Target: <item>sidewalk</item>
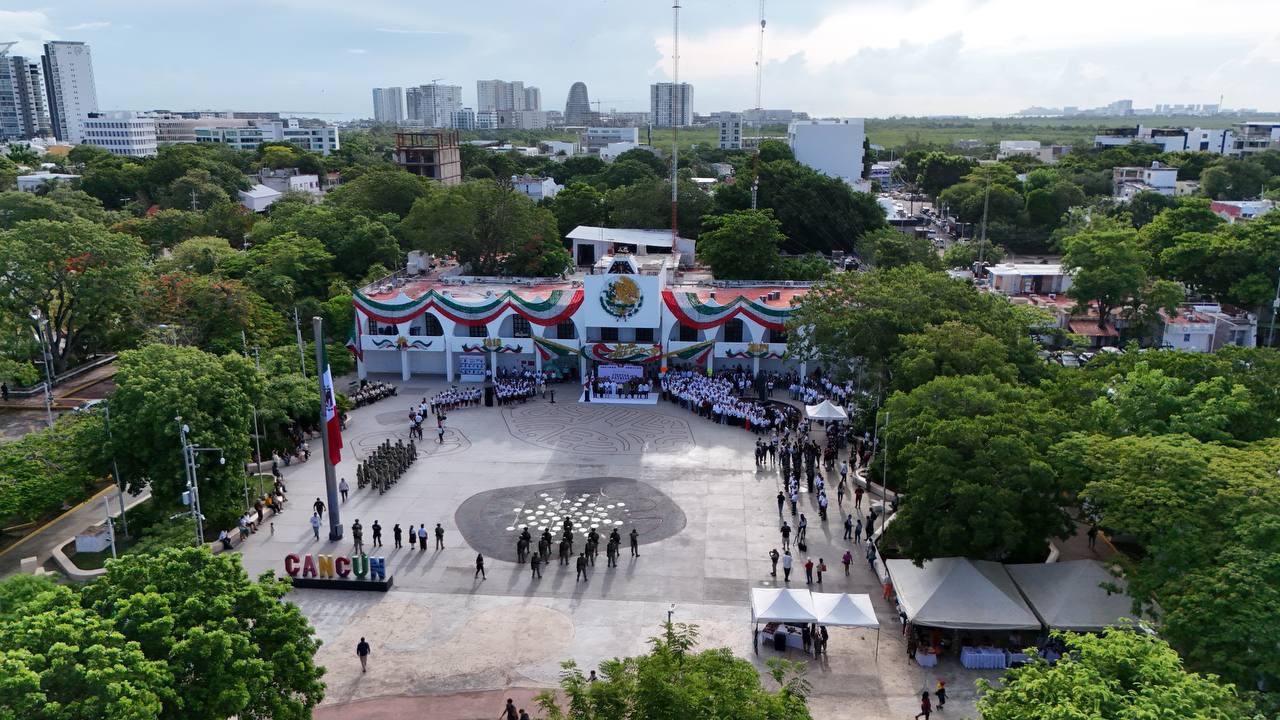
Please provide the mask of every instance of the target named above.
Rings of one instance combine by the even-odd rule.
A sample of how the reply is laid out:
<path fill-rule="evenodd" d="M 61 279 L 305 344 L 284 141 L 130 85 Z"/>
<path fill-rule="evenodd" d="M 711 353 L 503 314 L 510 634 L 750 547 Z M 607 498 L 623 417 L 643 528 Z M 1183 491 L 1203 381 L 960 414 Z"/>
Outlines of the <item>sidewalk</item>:
<path fill-rule="evenodd" d="M 103 522 L 105 518 L 104 497 L 110 502 L 113 518 L 119 518 L 119 503 L 116 486 L 110 486 L 69 510 L 9 547 L 0 552 L 0 579 L 19 572 L 22 558 L 36 556 L 41 566 L 49 561 L 53 550 L 59 547 L 77 533 L 89 527 Z M 150 497 L 150 491 L 146 490 L 138 496 L 125 495 L 126 508 L 132 508 Z"/>
<path fill-rule="evenodd" d="M 94 386 L 112 380 L 116 372 L 115 362 L 96 368 L 54 387 L 53 392 L 53 410 L 68 410 L 73 409 L 89 399 L 100 399 L 104 393 L 98 392 L 85 392 Z M 43 411 L 45 404 L 44 394 L 40 392 L 26 398 L 11 397 L 9 401 L 0 401 L 0 409 L 13 410 L 32 410 Z"/>

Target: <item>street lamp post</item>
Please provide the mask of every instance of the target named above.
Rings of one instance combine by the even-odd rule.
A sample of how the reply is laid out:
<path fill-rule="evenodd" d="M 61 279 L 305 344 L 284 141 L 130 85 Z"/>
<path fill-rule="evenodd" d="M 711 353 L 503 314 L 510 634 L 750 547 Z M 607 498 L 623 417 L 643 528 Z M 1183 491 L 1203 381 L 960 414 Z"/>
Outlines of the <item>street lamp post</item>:
<path fill-rule="evenodd" d="M 39 309 L 33 307 L 30 314 L 35 326 L 35 334 L 40 346 L 42 361 L 45 371 L 44 394 L 45 398 L 46 420 L 48 426 L 52 427 L 53 423 L 52 408 L 52 368 L 51 357 L 48 351 L 44 330 L 48 328 L 48 321 L 43 316 Z"/>
<path fill-rule="evenodd" d="M 122 529 L 128 537 L 127 519 L 126 514 L 123 482 L 120 475 L 114 449 L 113 439 L 110 421 L 110 407 L 109 403 L 103 403 L 105 423 L 108 434 L 108 440 L 112 447 L 112 455 L 113 475 L 118 489 L 118 493 L 121 515 Z"/>
<path fill-rule="evenodd" d="M 201 546 L 204 542 L 203 523 L 204 517 L 201 511 L 200 506 L 197 465 L 195 458 L 197 452 L 218 452 L 220 464 L 225 464 L 225 457 L 221 448 L 209 448 L 193 447 L 188 438 L 190 427 L 183 423 L 180 415 L 175 418 L 180 426 L 180 436 L 184 459 L 184 468 L 186 473 L 188 490 L 192 508 L 191 513 L 195 521 L 196 539 L 196 547 Z"/>

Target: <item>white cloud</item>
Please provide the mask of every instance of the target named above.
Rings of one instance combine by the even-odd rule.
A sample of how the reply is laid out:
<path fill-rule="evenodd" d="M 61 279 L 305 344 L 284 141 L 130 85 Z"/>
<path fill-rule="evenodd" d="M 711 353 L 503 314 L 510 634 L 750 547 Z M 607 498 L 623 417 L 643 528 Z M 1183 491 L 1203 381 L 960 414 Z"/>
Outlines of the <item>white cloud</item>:
<path fill-rule="evenodd" d="M 0 10 L 0 42 L 18 41 L 11 51 L 11 55 L 38 56 L 42 51 L 44 41 L 58 39 L 58 35 L 52 31 L 47 13 L 40 11 L 16 11 Z"/>
<path fill-rule="evenodd" d="M 346 53 L 354 55 L 363 55 L 367 53 L 366 49 L 354 48 L 346 49 Z"/>
<path fill-rule="evenodd" d="M 422 35 L 446 35 L 451 33 L 445 32 L 428 30 L 404 28 L 376 28 L 377 32 L 395 34 Z"/>
<path fill-rule="evenodd" d="M 112 23 L 108 21 L 91 21 L 74 25 L 68 28 L 69 30 L 74 31 L 104 29 L 112 27 Z"/>

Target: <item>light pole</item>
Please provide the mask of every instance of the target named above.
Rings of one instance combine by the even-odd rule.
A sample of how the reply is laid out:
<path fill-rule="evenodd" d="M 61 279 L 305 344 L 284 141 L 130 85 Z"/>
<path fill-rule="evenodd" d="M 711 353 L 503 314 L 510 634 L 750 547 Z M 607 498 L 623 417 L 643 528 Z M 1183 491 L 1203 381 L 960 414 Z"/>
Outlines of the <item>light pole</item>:
<path fill-rule="evenodd" d="M 676 606 L 675 603 L 671 603 L 667 611 L 667 623 L 669 626 L 672 622 L 673 615 L 676 610 Z"/>
<path fill-rule="evenodd" d="M 258 480 L 259 495 L 263 493 L 261 478 L 261 465 L 263 461 L 260 445 L 260 437 L 258 417 L 256 409 L 256 403 L 251 403 L 251 409 L 253 414 L 255 451 L 256 455 L 255 474 Z M 255 361 L 255 371 L 260 373 L 260 349 L 257 345 L 253 347 L 245 349 L 246 355 L 251 348 Z M 246 480 L 246 504 L 248 504 L 247 479 Z"/>
<path fill-rule="evenodd" d="M 188 425 L 182 423 L 182 417 L 177 415 L 176 419 L 180 427 L 180 436 L 184 459 L 184 467 L 187 478 L 187 486 L 192 509 L 190 514 L 194 517 L 196 534 L 196 546 L 200 547 L 204 542 L 203 523 L 204 517 L 200 508 L 198 476 L 195 454 L 201 452 L 218 452 L 220 464 L 225 464 L 225 457 L 221 448 L 205 448 L 195 447 L 189 442 L 188 435 L 190 430 Z"/>
<path fill-rule="evenodd" d="M 42 360 L 44 366 L 46 378 L 44 386 L 46 417 L 47 426 L 52 427 L 53 423 L 51 390 L 52 386 L 52 370 L 51 357 L 48 350 L 44 332 L 48 325 L 48 321 L 43 316 L 39 308 L 32 307 L 30 315 L 35 325 L 35 335 L 40 345 Z"/>
<path fill-rule="evenodd" d="M 120 476 L 114 450 L 114 445 L 110 422 L 110 417 L 109 402 L 104 402 L 103 404 L 106 429 L 108 433 L 108 440 L 112 447 L 112 457 L 113 473 L 114 479 L 117 485 L 121 513 L 122 529 L 128 536 L 127 520 L 125 508 L 125 504 L 123 482 Z"/>

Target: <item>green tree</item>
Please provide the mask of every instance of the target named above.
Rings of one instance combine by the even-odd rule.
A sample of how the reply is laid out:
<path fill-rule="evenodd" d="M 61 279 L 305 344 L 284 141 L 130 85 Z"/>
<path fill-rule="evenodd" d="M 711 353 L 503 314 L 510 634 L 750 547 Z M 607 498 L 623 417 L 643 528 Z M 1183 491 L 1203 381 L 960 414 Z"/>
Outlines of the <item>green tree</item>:
<path fill-rule="evenodd" d="M 22 522 L 33 522 L 67 504 L 76 502 L 91 493 L 107 467 L 101 450 L 105 441 L 105 431 L 101 418 L 91 415 L 76 414 L 59 418 L 51 428 L 28 433 L 19 440 L 0 446 L 0 504 L 0 521 L 15 519 Z"/>
<path fill-rule="evenodd" d="M 778 248 L 785 240 L 778 221 L 770 210 L 744 210 L 725 215 L 713 215 L 704 219 L 704 229 L 697 246 L 698 260 L 709 266 L 717 280 L 764 280 L 776 278 L 779 268 Z"/>
<path fill-rule="evenodd" d="M 208 170 L 200 169 L 193 169 L 171 183 L 160 197 L 161 204 L 168 208 L 181 208 L 195 210 L 210 208 L 214 204 L 228 202 L 230 197 L 226 191 Z"/>
<path fill-rule="evenodd" d="M 114 210 L 123 209 L 133 202 L 139 200 L 146 185 L 146 170 L 141 164 L 124 161 L 108 154 L 109 160 L 91 162 L 83 172 L 80 182 L 80 189 L 99 200 L 105 208 Z M 86 145 L 78 145 L 72 152 L 74 153 L 82 148 L 95 147 Z"/>
<path fill-rule="evenodd" d="M 558 276 L 572 261 L 561 245 L 554 215 L 548 210 L 538 207 L 528 198 L 489 181 L 472 181 L 440 192 L 418 202 L 402 224 L 401 231 L 415 240 L 417 249 L 440 255 L 456 254 L 460 262 L 471 265 L 471 273 L 483 275 L 510 274 L 527 274 L 538 271 Z"/>
<path fill-rule="evenodd" d="M 145 252 L 135 238 L 110 231 L 99 225 L 78 219 L 70 222 L 39 220 L 24 222 L 9 230 L 0 231 L 0 308 L 16 317 L 26 317 L 35 308 L 48 321 L 40 331 L 52 357 L 56 371 L 61 372 L 74 360 L 93 352 L 111 348 L 111 336 L 122 329 L 133 310 L 144 273 L 143 260 Z"/>
<path fill-rule="evenodd" d="M 1024 200 L 1017 190 L 1003 184 L 994 183 L 989 186 L 983 183 L 965 181 L 951 186 L 938 195 L 938 201 L 950 208 L 963 223 L 981 223 L 985 207 L 989 227 L 996 223 L 1017 223 L 1024 207 Z"/>
<path fill-rule="evenodd" d="M 556 216 L 560 237 L 567 237 L 572 230 L 580 225 L 599 226 L 604 224 L 606 207 L 604 194 L 584 182 L 575 182 L 556 194 L 550 205 L 550 209 Z"/>
<path fill-rule="evenodd" d="M 564 661 L 559 687 L 567 702 L 567 708 L 562 708 L 557 693 L 546 691 L 536 698 L 549 720 L 657 720 L 673 718 L 729 717 L 745 720 L 804 720 L 810 717 L 807 707 L 808 684 L 800 664 L 777 659 L 768 661 L 768 672 L 778 689 L 774 692 L 763 687 L 755 666 L 723 647 L 694 653 L 698 634 L 696 625 L 666 624 L 662 635 L 648 639 L 652 650 L 644 655 L 606 661 L 600 665 L 599 681 L 590 683 L 574 661 Z"/>
<path fill-rule="evenodd" d="M 958 241 L 951 244 L 944 252 L 942 258 L 942 264 L 944 268 L 959 268 L 968 269 L 979 259 L 980 254 L 984 261 L 994 264 L 1002 262 L 1005 257 L 1005 251 L 1002 246 L 987 242 L 984 248 L 980 248 L 980 242 Z"/>
<path fill-rule="evenodd" d="M 84 718 L 120 718 L 124 720 L 151 720 L 163 717 L 162 707 L 176 699 L 170 686 L 174 677 L 164 662 L 146 657 L 139 644 L 118 630 L 110 617 L 103 617 L 81 606 L 75 591 L 43 579 L 18 576 L 0 587 L 0 717 L 36 720 L 80 720 Z"/>
<path fill-rule="evenodd" d="M 908 393 L 895 393 L 884 406 L 891 420 L 883 434 L 891 449 L 888 465 L 899 473 L 898 485 L 907 493 L 887 532 L 888 542 L 901 548 L 903 555 L 918 563 L 937 557 L 957 556 L 1036 563 L 1047 555 L 1049 538 L 1067 538 L 1075 530 L 1071 518 L 1062 507 L 1062 499 L 1070 490 L 1046 456 L 1049 448 L 1066 427 L 1065 419 L 1038 390 L 1000 383 L 992 376 L 963 375 L 936 378 Z"/>
<path fill-rule="evenodd" d="M 606 196 L 610 225 L 614 227 L 649 229 L 671 228 L 671 186 L 669 180 L 655 179 L 648 182 L 641 182 L 609 191 Z M 678 221 L 679 233 L 682 237 L 697 239 L 702 226 L 703 217 L 711 212 L 712 200 L 690 182 L 682 180 L 678 185 L 679 211 Z"/>
<path fill-rule="evenodd" d="M 213 274 L 221 262 L 237 253 L 224 239 L 216 237 L 193 237 L 175 245 L 168 259 L 170 267 L 180 271 L 201 275 Z"/>
<path fill-rule="evenodd" d="M 1179 237 L 1189 233 L 1212 233 L 1224 225 L 1225 221 L 1210 210 L 1207 202 L 1201 200 L 1188 203 L 1180 203 L 1157 213 L 1148 223 L 1141 227 L 1138 238 L 1141 245 L 1151 256 L 1154 262 L 1151 269 L 1157 274 L 1164 275 L 1161 257 L 1163 252 L 1175 246 Z"/>
<path fill-rule="evenodd" d="M 205 234 L 204 214 L 187 210 L 171 209 L 164 209 L 145 217 L 131 218 L 112 227 L 117 231 L 127 233 L 142 239 L 154 255 L 161 255 L 163 250 L 173 248 L 185 240 Z"/>
<path fill-rule="evenodd" d="M 1138 192 L 1130 201 L 1127 206 L 1133 227 L 1140 229 L 1152 222 L 1162 211 L 1176 206 L 1177 202 L 1174 198 L 1151 191 Z"/>
<path fill-rule="evenodd" d="M 1262 315 L 1272 299 L 1280 265 L 1280 214 L 1269 213 L 1249 222 L 1222 226 L 1213 233 L 1185 233 L 1178 236 L 1173 247 L 1165 249 L 1160 256 L 1161 264 L 1170 277 L 1179 280 L 1216 299 L 1242 307 L 1253 308 Z"/>
<path fill-rule="evenodd" d="M 1271 175 L 1264 166 L 1251 160 L 1241 159 L 1224 159 L 1205 169 L 1201 175 L 1201 193 L 1209 198 L 1217 200 L 1243 200 L 1257 197 L 1261 192 L 1263 185 Z"/>
<path fill-rule="evenodd" d="M 18 173 L 18 169 L 16 164 L 6 156 L 0 156 L 0 191 L 6 191 L 15 185 Z"/>
<path fill-rule="evenodd" d="M 607 164 L 596 155 L 584 155 L 566 158 L 563 162 L 557 163 L 551 167 L 551 175 L 557 183 L 566 187 L 576 181 L 584 181 L 605 171 Z"/>
<path fill-rule="evenodd" d="M 942 191 L 958 183 L 978 166 L 974 160 L 960 156 L 935 151 L 927 154 L 920 160 L 919 178 L 914 180 L 923 192 L 932 197 L 939 197 Z"/>
<path fill-rule="evenodd" d="M 401 218 L 406 217 L 417 200 L 431 196 L 432 187 L 430 181 L 397 168 L 391 169 L 378 168 L 365 173 L 349 182 L 344 182 L 326 195 L 326 203 L 345 208 L 376 218 L 387 212 Z"/>
<path fill-rule="evenodd" d="M 1044 717 L 1119 720 L 1139 720 L 1149 718 L 1195 718 L 1205 720 L 1239 720 L 1247 714 L 1231 685 L 1220 684 L 1214 675 L 1203 676 L 1186 671 L 1178 654 L 1161 639 L 1127 629 L 1111 628 L 1099 635 L 1053 632 L 1054 636 L 1065 644 L 1068 651 L 1053 665 L 1037 657 L 1032 663 L 1009 671 L 998 686 L 980 678 L 978 710 L 986 720 L 1038 720 Z"/>
<path fill-rule="evenodd" d="M 633 148 L 618 155 L 614 160 L 614 164 L 631 161 L 639 162 L 649 167 L 655 176 L 662 176 L 668 173 L 669 169 L 668 163 L 656 154 L 647 149 L 637 148 Z"/>
<path fill-rule="evenodd" d="M 1081 233 L 1066 239 L 1064 243 L 1063 267 L 1072 273 L 1073 283 L 1067 294 L 1076 300 L 1079 308 L 1085 311 L 1091 302 L 1097 304 L 1098 327 L 1106 327 L 1114 310 L 1134 301 L 1147 283 L 1146 268 L 1151 261 L 1138 244 L 1136 232 L 1131 230 L 1119 231 L 1093 231 Z"/>
<path fill-rule="evenodd" d="M 779 161 L 795 162 L 794 155 L 789 145 L 783 141 L 770 139 L 761 141 L 759 147 L 760 164 L 764 164 Z"/>
<path fill-rule="evenodd" d="M 866 234 L 857 242 L 858 254 L 878 267 L 889 268 L 912 264 L 918 264 L 935 271 L 941 267 L 937 253 L 930 240 L 926 237 L 904 233 L 896 229 L 884 228 Z"/>
<path fill-rule="evenodd" d="M 1092 402 L 1093 421 L 1100 430 L 1114 436 L 1178 434 L 1185 433 L 1203 441 L 1229 442 L 1235 440 L 1235 431 L 1247 436 L 1252 420 L 1261 409 L 1254 404 L 1254 398 L 1246 387 L 1225 377 L 1217 377 L 1199 382 L 1177 377 L 1142 360 L 1122 375 L 1113 376 L 1108 384 L 1107 393 Z"/>
<path fill-rule="evenodd" d="M 219 266 L 227 276 L 244 280 L 249 287 L 279 309 L 286 309 L 302 298 L 320 298 L 326 295 L 334 258 L 320 240 L 301 236 L 294 232 L 286 232 L 252 248 L 248 251 L 225 258 Z"/>
<path fill-rule="evenodd" d="M 616 159 L 604 172 L 597 176 L 601 185 L 608 189 L 623 187 L 639 183 L 651 183 L 659 177 L 647 164 L 633 160 Z"/>
<path fill-rule="evenodd" d="M 323 669 L 316 666 L 314 656 L 319 644 L 309 623 L 296 604 L 282 601 L 292 585 L 265 573 L 256 583 L 249 580 L 236 553 L 211 554 L 205 548 L 180 548 L 153 555 L 129 554 L 110 564 L 106 576 L 83 590 L 83 604 L 108 620 L 152 662 L 166 664 L 173 691 L 166 696 L 160 718 L 227 717 L 303 720 L 324 696 Z"/>
<path fill-rule="evenodd" d="M 0 193 L 0 229 L 9 229 L 21 222 L 32 220 L 44 220 L 69 221 L 76 217 L 70 208 L 65 207 L 52 199 L 27 192 L 11 191 Z"/>
<path fill-rule="evenodd" d="M 161 274 L 148 287 L 142 299 L 142 307 L 150 327 L 162 324 L 183 328 L 183 339 L 199 348 L 217 354 L 241 351 L 244 344 L 262 347 L 277 343 L 284 335 L 284 322 L 281 316 L 260 296 L 240 281 L 178 272 Z"/>
<path fill-rule="evenodd" d="M 903 348 L 893 360 L 892 387 L 896 390 L 907 392 L 938 377 L 947 376 L 987 375 L 1007 384 L 1018 379 L 1018 368 L 1010 361 L 1008 347 L 1001 340 L 974 327 L 957 321 L 949 321 L 938 325 L 927 326 L 923 331 L 902 337 Z"/>
<path fill-rule="evenodd" d="M 386 223 L 398 223 L 398 218 L 388 215 L 378 218 L 370 218 L 347 207 L 326 205 L 322 206 L 299 203 L 275 203 L 270 216 L 254 225 L 251 236 L 255 243 L 261 243 L 290 232 L 320 241 L 327 252 L 334 256 L 333 266 L 349 280 L 354 282 L 364 277 L 372 264 L 381 264 L 388 267 L 400 267 L 400 251 L 398 242 Z"/>
<path fill-rule="evenodd" d="M 249 432 L 251 425 L 250 401 L 260 395 L 260 382 L 250 361 L 236 355 L 217 357 L 194 348 L 153 345 L 119 355 L 116 390 L 112 398 L 112 449 L 132 493 L 149 484 L 154 498 L 167 505 L 176 504 L 186 488 L 177 417 L 190 428 L 189 438 L 194 446 L 221 449 L 226 464 L 211 461 L 207 454 L 200 463 L 200 494 L 206 529 L 212 532 L 232 527 L 244 509 L 243 480 L 245 463 L 250 459 Z"/>

